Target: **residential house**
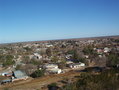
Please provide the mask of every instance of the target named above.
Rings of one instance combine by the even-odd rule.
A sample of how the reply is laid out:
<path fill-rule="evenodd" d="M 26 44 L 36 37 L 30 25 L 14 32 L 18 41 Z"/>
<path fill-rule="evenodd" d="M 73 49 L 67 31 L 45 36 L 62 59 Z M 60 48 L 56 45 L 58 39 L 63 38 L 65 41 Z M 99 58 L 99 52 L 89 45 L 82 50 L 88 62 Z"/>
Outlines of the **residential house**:
<path fill-rule="evenodd" d="M 28 77 L 25 72 L 23 72 L 19 70 L 15 71 L 13 73 L 12 81 L 22 80 L 26 80 Z"/>
<path fill-rule="evenodd" d="M 106 53 L 110 52 L 110 49 L 107 47 L 104 48 L 104 53 Z"/>
<path fill-rule="evenodd" d="M 63 71 L 61 69 L 57 68 L 53 68 L 51 69 L 47 69 L 46 71 L 52 74 L 59 74 Z"/>
<path fill-rule="evenodd" d="M 73 69 L 77 69 L 85 66 L 85 64 L 80 62 L 81 63 L 74 63 L 69 65 L 69 67 Z"/>
<path fill-rule="evenodd" d="M 54 64 L 47 64 L 42 67 L 45 69 L 55 69 L 53 68 L 57 69 L 58 67 L 58 65 Z"/>
<path fill-rule="evenodd" d="M 45 69 L 47 73 L 58 74 L 59 74 L 63 71 L 57 67 L 59 66 L 55 64 L 46 64 L 45 66 L 44 64 L 44 69 Z"/>

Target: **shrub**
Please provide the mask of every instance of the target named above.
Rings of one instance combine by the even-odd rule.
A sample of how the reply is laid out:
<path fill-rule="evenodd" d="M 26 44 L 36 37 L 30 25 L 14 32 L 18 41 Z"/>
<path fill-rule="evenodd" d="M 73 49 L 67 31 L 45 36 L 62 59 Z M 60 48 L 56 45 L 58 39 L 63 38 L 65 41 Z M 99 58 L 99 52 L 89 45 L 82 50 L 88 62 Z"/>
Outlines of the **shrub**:
<path fill-rule="evenodd" d="M 31 77 L 35 78 L 40 77 L 44 75 L 44 70 L 37 70 L 31 74 Z"/>

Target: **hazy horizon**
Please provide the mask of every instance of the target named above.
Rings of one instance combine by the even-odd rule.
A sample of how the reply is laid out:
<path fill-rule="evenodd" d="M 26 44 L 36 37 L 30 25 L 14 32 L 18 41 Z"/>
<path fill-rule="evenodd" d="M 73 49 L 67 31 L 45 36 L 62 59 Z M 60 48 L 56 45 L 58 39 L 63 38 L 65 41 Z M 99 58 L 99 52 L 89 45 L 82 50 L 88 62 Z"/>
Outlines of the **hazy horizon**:
<path fill-rule="evenodd" d="M 89 37 L 108 36 L 119 35 L 119 0 L 0 0 L 0 43 L 22 42 L 27 41 L 31 41 L 50 40 L 59 39 L 78 38 Z"/>

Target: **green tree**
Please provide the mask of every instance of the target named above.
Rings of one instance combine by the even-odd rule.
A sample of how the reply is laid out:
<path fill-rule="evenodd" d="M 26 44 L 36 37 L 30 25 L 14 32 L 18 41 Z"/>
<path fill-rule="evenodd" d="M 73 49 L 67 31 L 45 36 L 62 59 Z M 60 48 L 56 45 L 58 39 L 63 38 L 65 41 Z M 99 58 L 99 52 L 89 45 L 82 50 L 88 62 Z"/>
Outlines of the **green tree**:
<path fill-rule="evenodd" d="M 40 77 L 44 75 L 44 70 L 36 70 L 35 72 L 31 74 L 31 77 L 35 78 Z"/>
<path fill-rule="evenodd" d="M 58 58 L 57 56 L 53 56 L 51 60 L 52 62 L 57 63 L 59 59 Z"/>
<path fill-rule="evenodd" d="M 42 62 L 34 59 L 31 59 L 30 63 L 34 65 L 41 65 Z"/>
<path fill-rule="evenodd" d="M 48 85 L 49 90 L 57 90 L 58 88 L 57 83 L 52 83 Z"/>
<path fill-rule="evenodd" d="M 83 53 L 86 54 L 91 55 L 89 54 L 94 54 L 93 48 L 90 46 L 88 46 L 83 49 Z"/>
<path fill-rule="evenodd" d="M 51 48 L 47 48 L 46 50 L 46 54 L 49 56 L 51 56 L 52 55 Z"/>
<path fill-rule="evenodd" d="M 15 69 L 18 70 L 21 68 L 21 65 L 17 65 Z"/>
<path fill-rule="evenodd" d="M 25 50 L 28 51 L 32 51 L 32 49 L 28 47 L 24 47 Z"/>
<path fill-rule="evenodd" d="M 119 56 L 117 54 L 113 53 L 111 53 L 108 57 L 107 65 L 110 66 L 117 66 L 115 65 L 119 64 Z"/>
<path fill-rule="evenodd" d="M 30 59 L 29 56 L 23 56 L 22 61 L 22 62 L 26 64 L 30 63 Z"/>
<path fill-rule="evenodd" d="M 73 82 L 73 83 L 69 85 L 68 84 L 62 89 L 65 90 L 118 90 L 119 88 L 119 84 L 118 86 L 119 82 L 119 75 L 116 74 L 119 72 L 119 70 L 111 69 L 109 70 L 107 70 L 99 74 L 84 73 L 82 74 L 78 77 L 79 79 L 75 82 Z"/>
<path fill-rule="evenodd" d="M 3 66 L 7 66 L 12 65 L 16 62 L 12 59 L 15 58 L 11 55 L 7 55 L 6 57 L 5 55 L 5 59 L 3 63 Z"/>

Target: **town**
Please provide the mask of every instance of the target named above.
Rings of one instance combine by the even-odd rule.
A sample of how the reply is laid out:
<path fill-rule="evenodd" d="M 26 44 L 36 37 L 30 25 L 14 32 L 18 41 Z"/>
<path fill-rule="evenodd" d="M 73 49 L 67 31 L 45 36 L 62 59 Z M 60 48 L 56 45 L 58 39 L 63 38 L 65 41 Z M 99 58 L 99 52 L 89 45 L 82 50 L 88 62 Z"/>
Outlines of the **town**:
<path fill-rule="evenodd" d="M 0 84 L 1 82 L 0 88 L 4 87 L 6 85 L 19 82 L 30 80 L 32 81 L 31 79 L 53 75 L 62 75 L 71 72 L 76 72 L 80 73 L 81 71 L 85 71 L 91 68 L 93 68 L 94 73 L 95 72 L 99 72 L 100 68 L 102 70 L 111 68 L 112 67 L 119 67 L 119 36 L 112 36 L 108 37 L 103 37 L 89 38 L 75 39 L 57 40 L 43 41 L 29 42 L 25 42 L 9 44 L 1 44 L 0 47 Z"/>

